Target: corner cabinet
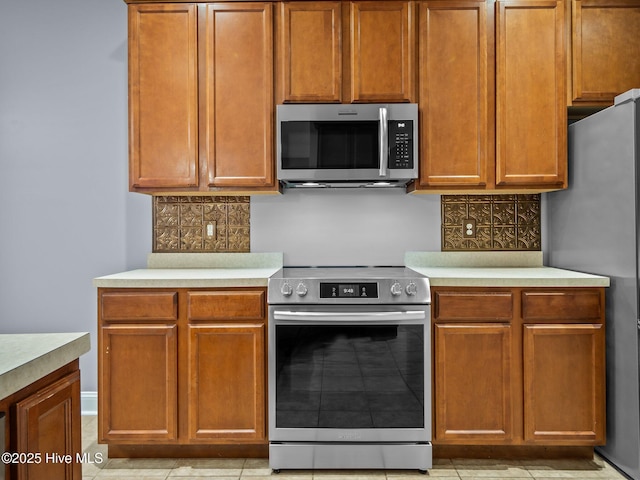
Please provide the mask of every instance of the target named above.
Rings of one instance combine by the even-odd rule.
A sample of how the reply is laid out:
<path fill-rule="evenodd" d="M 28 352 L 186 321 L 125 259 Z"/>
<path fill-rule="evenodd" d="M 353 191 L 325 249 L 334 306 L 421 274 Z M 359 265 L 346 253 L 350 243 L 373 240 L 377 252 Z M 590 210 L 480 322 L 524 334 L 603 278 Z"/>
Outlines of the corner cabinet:
<path fill-rule="evenodd" d="M 277 3 L 279 10 L 276 23 L 278 35 L 277 76 L 277 103 L 364 103 L 409 102 L 415 101 L 415 55 L 414 2 L 398 0 L 384 1 L 305 1 Z"/>
<path fill-rule="evenodd" d="M 606 106 L 612 105 L 615 96 L 640 85 L 640 55 L 638 55 L 638 44 L 640 40 L 640 3 L 636 0 L 566 0 L 571 9 L 571 60 L 569 64 L 570 75 L 569 80 L 569 105 L 579 106 L 584 105 Z"/>
<path fill-rule="evenodd" d="M 129 22 L 129 126 L 130 190 L 145 193 L 172 192 L 255 192 L 276 190 L 273 141 L 273 7 L 271 3 L 237 2 L 208 4 L 176 3 L 130 4 L 128 8 Z"/>
<path fill-rule="evenodd" d="M 438 287 L 433 289 L 434 445 L 571 446 L 583 447 L 605 444 L 604 288 L 452 288 Z"/>
<path fill-rule="evenodd" d="M 566 121 L 566 94 L 565 9 L 563 0 L 512 0 L 491 2 L 464 0 L 453 2 L 431 1 L 419 2 L 419 26 L 418 33 L 420 104 L 421 115 L 420 176 L 413 190 L 437 193 L 481 191 L 507 192 L 556 190 L 567 187 Z"/>
<path fill-rule="evenodd" d="M 99 313 L 98 344 L 99 352 L 98 433 L 100 442 L 109 444 L 109 456 L 135 456 L 144 453 L 158 456 L 239 455 L 260 455 L 266 449 L 266 288 L 184 289 L 100 288 L 98 294 Z"/>

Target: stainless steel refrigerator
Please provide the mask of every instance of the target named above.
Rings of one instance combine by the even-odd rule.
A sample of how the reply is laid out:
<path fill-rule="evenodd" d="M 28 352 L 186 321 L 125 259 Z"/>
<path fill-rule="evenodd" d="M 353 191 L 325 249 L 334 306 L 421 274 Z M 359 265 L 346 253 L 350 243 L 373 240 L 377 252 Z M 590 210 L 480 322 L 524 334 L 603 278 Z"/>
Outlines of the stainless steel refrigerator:
<path fill-rule="evenodd" d="M 614 105 L 585 118 L 569 126 L 568 135 L 569 161 L 569 186 L 567 190 L 546 194 L 546 261 L 548 265 L 608 276 L 612 282 L 606 293 L 607 430 L 606 445 L 596 448 L 599 453 L 632 479 L 640 480 L 640 330 L 639 283 L 640 255 L 640 114 L 639 105 L 640 89 L 634 89 L 616 97 Z"/>

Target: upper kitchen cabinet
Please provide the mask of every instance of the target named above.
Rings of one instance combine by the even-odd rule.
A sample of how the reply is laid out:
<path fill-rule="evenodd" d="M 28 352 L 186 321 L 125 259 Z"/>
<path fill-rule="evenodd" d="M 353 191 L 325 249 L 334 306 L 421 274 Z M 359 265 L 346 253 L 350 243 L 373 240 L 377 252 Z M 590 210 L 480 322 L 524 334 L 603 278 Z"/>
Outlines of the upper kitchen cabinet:
<path fill-rule="evenodd" d="M 420 160 L 420 177 L 412 188 L 416 191 L 440 193 L 449 192 L 514 192 L 555 190 L 566 188 L 566 96 L 564 3 L 560 1 L 532 0 L 515 0 L 491 2 L 468 0 L 454 1 L 428 1 L 419 3 L 419 26 L 418 30 L 421 151 Z"/>
<path fill-rule="evenodd" d="M 129 4 L 130 190 L 144 193 L 181 192 L 247 193 L 278 190 L 274 174 L 273 151 L 273 17 L 271 3 L 236 2 L 204 4 Z"/>
<path fill-rule="evenodd" d="M 567 133 L 565 40 L 564 5 L 563 1 L 547 0 L 496 1 L 496 187 L 536 187 L 542 189 L 560 189 L 567 187 Z"/>
<path fill-rule="evenodd" d="M 273 22 L 272 5 L 268 3 L 240 3 L 206 4 L 204 96 L 206 105 L 206 127 L 204 131 L 207 155 L 207 187 L 273 187 L 275 183 L 274 174 L 273 145 L 274 128 L 273 121 Z"/>
<path fill-rule="evenodd" d="M 638 45 L 640 41 L 640 2 L 636 0 L 571 0 L 571 53 L 569 85 L 569 105 L 579 106 L 584 105 L 604 106 L 613 104 L 614 96 L 640 85 L 640 55 L 638 55 Z"/>
<path fill-rule="evenodd" d="M 311 1 L 307 2 L 284 2 L 279 4 L 278 33 L 278 51 L 280 56 L 278 68 L 280 97 L 278 103 L 301 102 L 341 103 L 342 99 L 342 9 L 340 1 Z"/>
<path fill-rule="evenodd" d="M 487 22 L 488 5 L 484 0 L 422 2 L 419 6 L 419 49 L 420 161 L 420 176 L 418 188 L 461 186 L 481 187 L 488 184 L 487 166 L 490 156 L 490 133 L 494 130 L 489 121 L 489 99 L 493 98 L 489 83 L 489 26 Z"/>
<path fill-rule="evenodd" d="M 353 103 L 406 102 L 415 101 L 415 41 L 413 3 L 406 1 L 379 1 L 357 2 L 310 1 L 306 2 L 284 2 L 279 5 L 278 32 L 278 103 L 310 103 L 314 102 Z"/>
<path fill-rule="evenodd" d="M 198 112 L 197 17 L 196 6 L 188 4 L 169 4 L 165 5 L 129 5 L 129 130 L 130 186 L 131 190 L 162 188 L 194 188 L 198 186 Z"/>
<path fill-rule="evenodd" d="M 351 50 L 350 54 L 351 74 L 351 102 L 414 102 L 415 66 L 414 48 L 415 40 L 413 13 L 413 2 L 398 2 L 371 1 L 367 2 L 351 2 L 350 10 Z"/>

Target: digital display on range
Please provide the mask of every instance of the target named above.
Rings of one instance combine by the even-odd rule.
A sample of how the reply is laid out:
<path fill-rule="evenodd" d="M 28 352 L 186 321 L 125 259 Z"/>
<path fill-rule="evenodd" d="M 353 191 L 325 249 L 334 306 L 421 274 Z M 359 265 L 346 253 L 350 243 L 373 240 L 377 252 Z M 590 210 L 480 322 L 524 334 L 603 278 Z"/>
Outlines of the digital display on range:
<path fill-rule="evenodd" d="M 374 282 L 370 282 L 368 283 L 320 283 L 320 298 L 347 298 L 351 297 L 366 298 L 378 298 L 378 285 Z"/>

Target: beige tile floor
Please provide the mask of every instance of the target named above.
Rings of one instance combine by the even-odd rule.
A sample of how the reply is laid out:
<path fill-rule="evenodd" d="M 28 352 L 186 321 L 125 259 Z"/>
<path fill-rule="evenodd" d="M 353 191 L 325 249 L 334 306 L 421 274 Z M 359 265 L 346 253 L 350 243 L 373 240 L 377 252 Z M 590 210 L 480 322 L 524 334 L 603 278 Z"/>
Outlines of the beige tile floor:
<path fill-rule="evenodd" d="M 331 471 L 283 471 L 278 474 L 272 474 L 266 459 L 107 459 L 106 446 L 97 444 L 97 422 L 95 416 L 83 416 L 83 449 L 86 458 L 97 459 L 101 453 L 105 461 L 83 464 L 83 480 L 95 479 L 142 480 L 205 480 L 263 480 L 267 478 L 274 480 L 365 480 L 424 480 L 430 477 L 454 480 L 519 480 L 524 479 L 547 480 L 569 479 L 589 480 L 593 479 L 620 480 L 626 478 L 597 456 L 594 460 L 537 460 L 515 461 L 485 460 L 435 460 L 433 469 L 429 470 L 428 475 L 422 475 L 415 470 Z"/>

